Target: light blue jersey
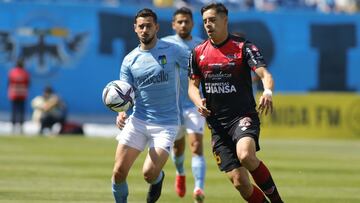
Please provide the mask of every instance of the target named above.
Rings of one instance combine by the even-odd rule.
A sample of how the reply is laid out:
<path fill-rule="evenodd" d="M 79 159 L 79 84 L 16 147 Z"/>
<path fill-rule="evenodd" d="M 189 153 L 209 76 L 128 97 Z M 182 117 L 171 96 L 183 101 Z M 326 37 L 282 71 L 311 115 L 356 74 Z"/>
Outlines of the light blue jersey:
<path fill-rule="evenodd" d="M 135 102 L 132 115 L 137 118 L 151 123 L 163 125 L 180 125 L 179 82 L 179 75 L 180 69 L 187 70 L 188 59 L 189 55 L 185 50 L 176 45 L 161 40 L 157 40 L 156 46 L 149 50 L 141 50 L 139 46 L 132 51 L 125 57 L 121 66 L 120 75 L 120 79 L 129 83 L 135 88 Z"/>
<path fill-rule="evenodd" d="M 193 36 L 191 40 L 184 40 L 179 36 L 177 34 L 168 36 L 162 38 L 162 40 L 173 43 L 178 45 L 188 52 L 189 56 L 193 48 L 199 44 L 203 41 L 201 38 L 195 37 Z M 184 109 L 193 108 L 194 106 L 193 102 L 189 99 L 188 94 L 188 71 L 186 70 L 180 70 L 181 87 L 180 96 L 180 103 L 182 108 Z"/>

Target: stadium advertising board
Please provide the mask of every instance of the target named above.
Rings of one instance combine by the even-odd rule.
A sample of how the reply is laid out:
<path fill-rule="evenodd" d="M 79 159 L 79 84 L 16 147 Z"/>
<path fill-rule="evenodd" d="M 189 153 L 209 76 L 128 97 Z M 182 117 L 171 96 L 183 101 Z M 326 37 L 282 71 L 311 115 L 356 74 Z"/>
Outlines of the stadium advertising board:
<path fill-rule="evenodd" d="M 348 93 L 313 93 L 309 94 L 276 94 L 274 97 L 274 102 L 275 110 L 271 116 L 261 116 L 262 136 L 277 137 L 275 136 L 294 137 L 341 137 L 345 138 L 350 137 L 360 137 L 360 95 Z"/>

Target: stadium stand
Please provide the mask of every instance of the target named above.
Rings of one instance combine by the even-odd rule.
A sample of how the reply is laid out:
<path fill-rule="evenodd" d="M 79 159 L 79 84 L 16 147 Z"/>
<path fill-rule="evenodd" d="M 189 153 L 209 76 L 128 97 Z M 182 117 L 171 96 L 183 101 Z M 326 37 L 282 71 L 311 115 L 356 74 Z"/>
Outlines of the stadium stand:
<path fill-rule="evenodd" d="M 198 9 L 204 5 L 213 2 L 219 2 L 224 4 L 231 10 L 253 10 L 264 11 L 289 10 L 297 9 L 308 10 L 313 10 L 326 13 L 334 12 L 337 13 L 352 13 L 359 12 L 360 8 L 360 0 L 285 0 L 219 0 L 215 1 L 211 0 L 33 0 L 30 2 L 49 4 L 77 4 L 81 3 L 92 4 L 98 4 L 110 6 L 137 5 L 152 7 L 151 6 L 163 8 L 166 7 L 174 7 L 176 8 L 184 6 L 190 7 L 194 9 Z M 0 2 L 7 3 L 13 2 L 26 3 L 30 1 L 24 0 L 1 0 Z"/>

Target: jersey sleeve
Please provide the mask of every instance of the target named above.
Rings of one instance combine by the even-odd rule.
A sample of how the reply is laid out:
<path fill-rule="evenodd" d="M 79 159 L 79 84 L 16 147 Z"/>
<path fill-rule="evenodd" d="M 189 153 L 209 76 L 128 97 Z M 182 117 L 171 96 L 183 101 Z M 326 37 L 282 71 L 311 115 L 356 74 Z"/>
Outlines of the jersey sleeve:
<path fill-rule="evenodd" d="M 134 85 L 134 81 L 131 73 L 130 66 L 126 58 L 125 58 L 122 63 L 121 67 L 120 68 L 120 80 L 124 81 L 132 85 L 133 87 Z"/>
<path fill-rule="evenodd" d="M 195 79 L 196 78 L 201 78 L 201 72 L 198 65 L 196 61 L 196 55 L 195 50 L 193 50 L 190 55 L 188 64 L 189 72 L 188 70 L 189 76 L 189 78 Z"/>
<path fill-rule="evenodd" d="M 266 67 L 266 64 L 263 56 L 259 50 L 253 43 L 249 42 L 248 41 L 245 45 L 245 59 L 247 63 L 251 68 L 253 71 L 258 68 L 261 67 Z"/>

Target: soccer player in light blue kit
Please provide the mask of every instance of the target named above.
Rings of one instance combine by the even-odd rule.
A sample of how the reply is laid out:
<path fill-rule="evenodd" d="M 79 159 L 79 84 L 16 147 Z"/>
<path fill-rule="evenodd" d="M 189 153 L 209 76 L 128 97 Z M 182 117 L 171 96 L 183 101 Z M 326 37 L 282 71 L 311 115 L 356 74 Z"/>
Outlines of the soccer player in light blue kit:
<path fill-rule="evenodd" d="M 146 8 L 139 11 L 135 17 L 134 29 L 140 41 L 140 45 L 132 51 L 125 57 L 121 66 L 120 75 L 120 79 L 129 83 L 135 88 L 135 101 L 132 114 L 127 118 L 126 112 L 120 112 L 117 117 L 116 124 L 122 131 L 117 137 L 118 142 L 112 179 L 112 189 L 116 203 L 126 203 L 129 191 L 126 180 L 128 173 L 136 159 L 148 144 L 149 150 L 143 165 L 143 174 L 145 181 L 150 184 L 149 190 L 147 196 L 147 203 L 154 203 L 159 199 L 161 192 L 164 173 L 162 170 L 167 160 L 179 129 L 180 121 L 179 90 L 179 72 L 181 68 L 187 69 L 188 59 L 188 54 L 177 45 L 157 39 L 157 34 L 159 27 L 156 14 L 151 10 Z"/>
<path fill-rule="evenodd" d="M 192 154 L 192 161 L 191 163 L 193 176 L 195 180 L 193 195 L 195 202 L 200 203 L 204 202 L 204 183 L 206 167 L 205 160 L 203 154 L 203 135 L 205 120 L 197 111 L 197 109 L 188 96 L 188 72 L 181 70 L 180 73 L 181 85 L 180 98 L 181 98 L 180 102 L 182 109 L 182 125 L 175 142 L 172 154 L 172 159 L 175 164 L 176 170 L 175 190 L 180 197 L 184 197 L 186 192 L 185 172 L 184 167 L 185 134 L 188 134 L 189 143 Z M 183 7 L 174 12 L 173 17 L 172 26 L 176 33 L 176 34 L 162 38 L 162 40 L 174 43 L 180 46 L 190 54 L 192 49 L 203 41 L 202 39 L 192 36 L 191 33 L 193 26 L 193 17 L 190 9 Z"/>

